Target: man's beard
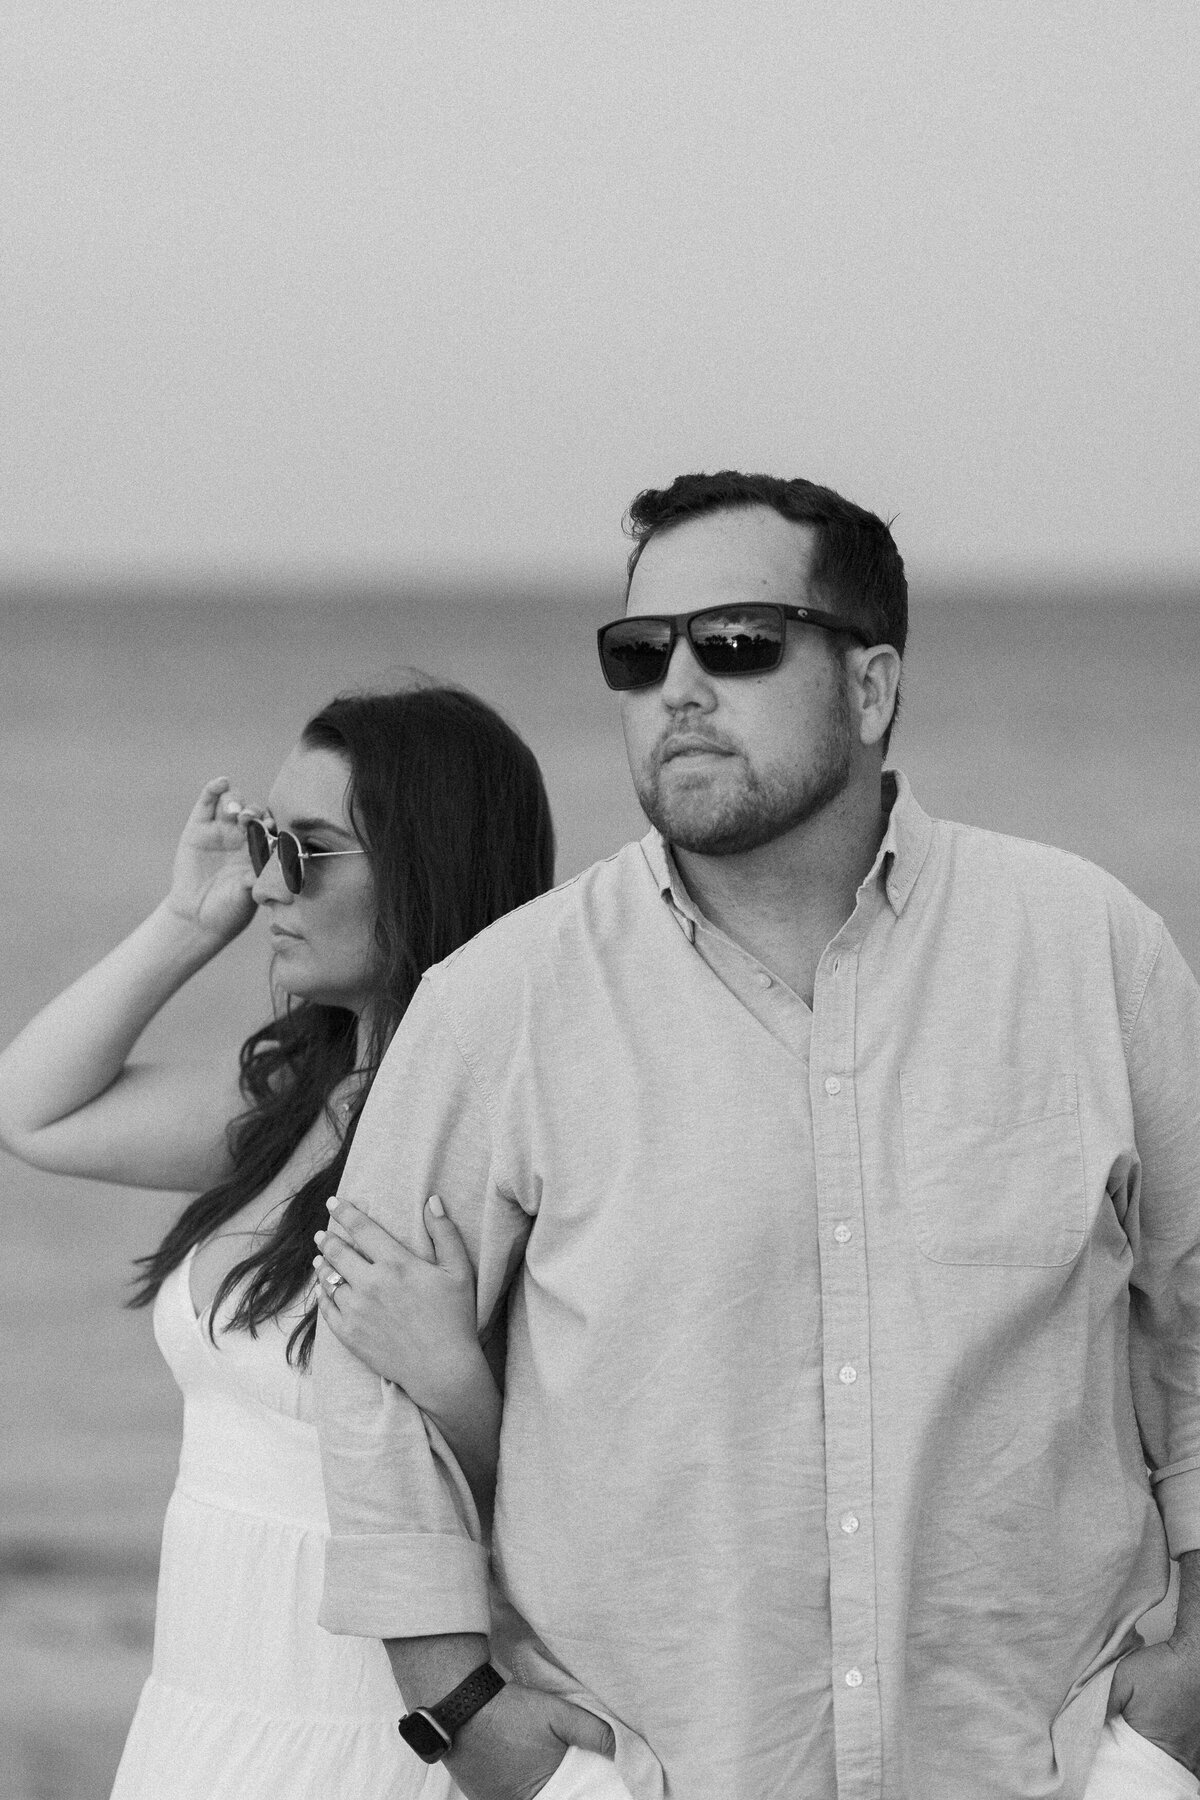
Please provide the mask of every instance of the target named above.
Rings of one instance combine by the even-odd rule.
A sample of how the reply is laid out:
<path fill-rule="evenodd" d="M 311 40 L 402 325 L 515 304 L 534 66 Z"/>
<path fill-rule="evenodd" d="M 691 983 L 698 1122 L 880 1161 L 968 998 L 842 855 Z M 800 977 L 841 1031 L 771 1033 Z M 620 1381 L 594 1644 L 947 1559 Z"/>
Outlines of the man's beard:
<path fill-rule="evenodd" d="M 656 752 L 648 769 L 633 775 L 640 803 L 650 821 L 672 845 L 697 854 L 717 857 L 739 855 L 774 841 L 827 808 L 848 786 L 852 764 L 852 727 L 849 700 L 843 684 L 834 687 L 824 735 L 807 767 L 760 775 L 743 763 L 743 777 L 735 788 L 697 784 L 671 790 L 662 780 L 664 766 Z"/>

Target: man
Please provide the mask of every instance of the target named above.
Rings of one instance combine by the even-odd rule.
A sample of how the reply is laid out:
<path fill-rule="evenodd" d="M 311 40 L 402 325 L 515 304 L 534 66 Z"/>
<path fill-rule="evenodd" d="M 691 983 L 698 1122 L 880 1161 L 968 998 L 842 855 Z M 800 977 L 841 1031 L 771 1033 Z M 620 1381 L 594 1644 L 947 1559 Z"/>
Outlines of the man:
<path fill-rule="evenodd" d="M 438 1752 L 471 1800 L 584 1792 L 611 1725 L 620 1780 L 644 1800 L 1008 1800 L 1084 1793 L 1112 1694 L 1126 1740 L 1173 1794 L 1200 1753 L 1200 997 L 1160 921 L 1103 872 L 1056 851 L 928 819 L 900 776 L 882 774 L 907 627 L 903 564 L 882 521 L 811 483 L 729 474 L 687 477 L 635 501 L 628 615 L 600 635 L 649 836 L 495 926 L 428 976 L 385 1060 L 360 1126 L 343 1191 L 427 1256 L 422 1203 L 442 1195 L 476 1262 L 481 1326 L 507 1306 L 508 1350 L 490 1611 L 485 1554 L 466 1487 L 434 1428 L 323 1334 L 317 1376 L 332 1529 L 323 1622 L 387 1639 L 419 1747 Z M 1169 1547 L 1183 1562 L 1179 1622 L 1170 1643 L 1139 1649 L 1135 1624 L 1166 1592 Z M 509 1685 L 484 1674 L 489 1634 Z"/>

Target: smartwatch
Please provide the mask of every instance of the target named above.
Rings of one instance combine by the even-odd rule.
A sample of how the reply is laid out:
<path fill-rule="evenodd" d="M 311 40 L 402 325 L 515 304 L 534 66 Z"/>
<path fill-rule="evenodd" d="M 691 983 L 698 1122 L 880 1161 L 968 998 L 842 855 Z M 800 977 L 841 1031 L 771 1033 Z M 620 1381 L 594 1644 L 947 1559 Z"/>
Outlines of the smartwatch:
<path fill-rule="evenodd" d="M 505 1681 L 490 1663 L 484 1663 L 432 1708 L 417 1708 L 398 1721 L 399 1734 L 416 1755 L 429 1765 L 439 1761 L 452 1747 L 456 1732 L 504 1687 Z"/>

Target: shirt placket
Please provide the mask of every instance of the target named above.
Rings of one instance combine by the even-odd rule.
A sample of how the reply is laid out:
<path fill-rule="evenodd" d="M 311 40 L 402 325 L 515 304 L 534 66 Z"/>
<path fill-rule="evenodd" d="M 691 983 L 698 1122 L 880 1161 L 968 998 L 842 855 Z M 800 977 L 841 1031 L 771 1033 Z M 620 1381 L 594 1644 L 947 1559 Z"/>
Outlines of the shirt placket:
<path fill-rule="evenodd" d="M 855 1073 L 855 1024 L 859 950 L 873 906 L 864 895 L 854 916 L 827 948 L 816 975 L 810 1069 L 822 1318 L 826 1485 L 826 1527 L 830 1574 L 831 1646 L 838 1800 L 878 1800 L 882 1778 L 882 1727 L 878 1673 L 873 1502 L 871 1379 L 864 1201 Z"/>

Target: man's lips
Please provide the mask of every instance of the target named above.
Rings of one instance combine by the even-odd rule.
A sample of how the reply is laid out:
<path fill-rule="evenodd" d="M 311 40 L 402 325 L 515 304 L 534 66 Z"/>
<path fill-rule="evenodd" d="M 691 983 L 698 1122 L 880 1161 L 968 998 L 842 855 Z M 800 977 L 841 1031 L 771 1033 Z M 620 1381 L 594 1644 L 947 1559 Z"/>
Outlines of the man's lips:
<path fill-rule="evenodd" d="M 269 935 L 277 939 L 288 939 L 299 942 L 301 934 L 276 924 L 272 924 L 269 928 Z"/>
<path fill-rule="evenodd" d="M 734 753 L 729 747 L 713 740 L 697 736 L 674 736 L 663 741 L 658 750 L 656 760 L 660 765 L 680 757 L 700 755 L 729 756 Z"/>

